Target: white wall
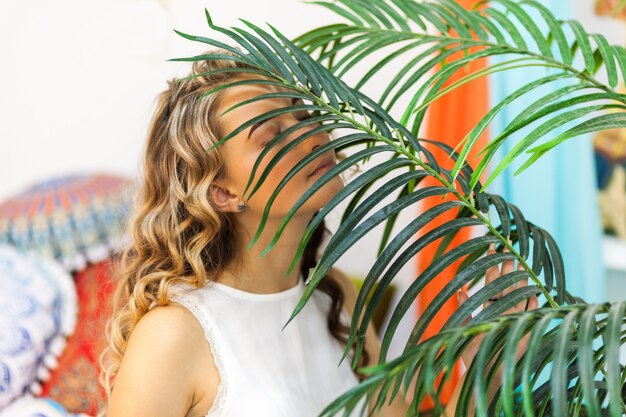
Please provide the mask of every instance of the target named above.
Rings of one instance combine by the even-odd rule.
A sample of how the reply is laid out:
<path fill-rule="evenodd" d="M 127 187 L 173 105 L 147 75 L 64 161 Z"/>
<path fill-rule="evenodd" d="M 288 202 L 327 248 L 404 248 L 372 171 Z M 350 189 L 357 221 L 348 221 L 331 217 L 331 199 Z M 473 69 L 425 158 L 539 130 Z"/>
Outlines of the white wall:
<path fill-rule="evenodd" d="M 59 0 L 55 2 L 4 0 L 0 5 L 1 78 L 4 82 L 0 102 L 2 133 L 0 140 L 0 202 L 38 181 L 72 173 L 99 172 L 135 177 L 149 120 L 157 93 L 166 87 L 166 79 L 186 73 L 191 63 L 165 61 L 172 58 L 192 56 L 203 51 L 206 46 L 180 37 L 173 30 L 225 40 L 207 27 L 204 12 L 206 6 L 217 25 L 246 27 L 237 18 L 243 18 L 267 29 L 264 22 L 270 22 L 288 37 L 294 37 L 310 28 L 337 21 L 333 14 L 320 7 L 293 0 L 265 1 L 240 0 L 233 2 L 122 0 L 93 1 Z M 365 274 L 374 260 L 379 237 L 377 233 L 353 248 L 337 265 L 350 274 Z M 408 336 L 415 311 L 411 309 L 402 324 L 389 356 L 395 356 Z M 414 277 L 414 265 L 408 265 L 396 280 L 402 291 Z M 398 220 L 398 229 L 411 220 L 408 215 Z M 373 87 L 377 94 L 382 93 L 381 84 Z M 327 222 L 332 228 L 337 216 Z"/>

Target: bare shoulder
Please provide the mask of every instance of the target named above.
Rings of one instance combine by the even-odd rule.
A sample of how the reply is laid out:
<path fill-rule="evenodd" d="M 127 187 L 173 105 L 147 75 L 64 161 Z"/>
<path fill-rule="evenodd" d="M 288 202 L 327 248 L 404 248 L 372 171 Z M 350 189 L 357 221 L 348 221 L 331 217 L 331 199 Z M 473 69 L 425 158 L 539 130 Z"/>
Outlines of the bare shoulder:
<path fill-rule="evenodd" d="M 199 364 L 206 369 L 213 369 L 211 352 L 203 344 L 203 329 L 190 311 L 176 302 L 165 306 L 159 306 L 152 309 L 139 320 L 130 335 L 115 381 L 109 409 L 108 417 L 118 417 L 136 415 L 165 416 L 192 416 L 191 412 L 201 400 L 198 396 Z M 212 374 L 204 372 L 204 377 L 210 378 Z M 200 412 L 192 415 L 206 415 L 207 407 L 204 414 Z"/>

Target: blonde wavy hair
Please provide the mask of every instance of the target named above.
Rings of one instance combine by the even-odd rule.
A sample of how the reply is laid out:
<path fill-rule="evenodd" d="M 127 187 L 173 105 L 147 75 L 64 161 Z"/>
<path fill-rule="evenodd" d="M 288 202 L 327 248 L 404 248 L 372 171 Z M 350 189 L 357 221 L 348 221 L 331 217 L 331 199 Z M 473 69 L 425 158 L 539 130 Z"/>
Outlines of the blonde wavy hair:
<path fill-rule="evenodd" d="M 130 243 L 114 256 L 113 269 L 115 289 L 111 302 L 112 314 L 106 325 L 105 333 L 108 344 L 99 357 L 100 370 L 99 381 L 104 388 L 107 400 L 96 416 L 105 417 L 114 381 L 131 333 L 141 318 L 153 307 L 169 305 L 169 287 L 176 282 L 189 283 L 199 288 L 218 273 L 232 260 L 237 260 L 243 245 L 237 241 L 234 231 L 235 214 L 216 210 L 210 198 L 209 188 L 215 179 L 224 178 L 224 162 L 219 145 L 209 153 L 205 150 L 225 135 L 215 115 L 220 102 L 222 89 L 199 100 L 203 94 L 218 86 L 237 79 L 237 72 L 230 71 L 206 74 L 210 71 L 232 68 L 255 68 L 243 63 L 225 59 L 209 59 L 202 61 L 194 61 L 188 78 L 181 80 L 169 79 L 167 88 L 158 95 L 155 110 L 148 130 L 142 166 L 143 174 L 133 208 L 126 225 Z M 328 329 L 335 338 L 346 343 L 348 329 L 339 319 L 345 296 L 338 282 L 330 274 L 315 288 L 329 295 L 333 301 L 327 317 Z M 322 221 L 307 245 L 301 261 L 302 276 L 306 279 L 309 269 L 317 264 L 316 256 L 328 229 Z M 204 53 L 234 55 L 229 51 L 217 48 Z M 369 353 L 364 349 L 359 364 L 369 364 Z M 361 381 L 365 376 L 355 371 Z M 346 157 L 338 154 L 338 160 Z"/>

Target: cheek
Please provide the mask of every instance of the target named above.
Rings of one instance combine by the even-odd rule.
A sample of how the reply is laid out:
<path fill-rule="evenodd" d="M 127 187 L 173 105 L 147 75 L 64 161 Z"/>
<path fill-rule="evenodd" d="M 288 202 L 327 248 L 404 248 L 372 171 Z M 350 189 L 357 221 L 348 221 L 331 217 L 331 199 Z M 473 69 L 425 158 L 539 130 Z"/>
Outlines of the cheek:
<path fill-rule="evenodd" d="M 256 193 L 264 194 L 266 199 L 268 199 L 281 182 L 287 175 L 290 171 L 303 157 L 294 152 L 293 155 L 289 154 L 283 156 L 271 170 L 263 181 Z M 283 187 L 277 199 L 293 198 L 297 196 L 294 194 L 297 190 L 300 194 L 304 188 L 310 186 L 309 181 L 308 174 L 312 167 L 311 162 L 303 167 L 292 177 L 288 181 Z M 260 177 L 263 172 L 268 166 L 271 160 L 277 153 L 271 150 L 259 164 L 256 171 L 252 186 Z M 260 153 L 256 153 L 245 161 L 245 169 L 248 175 L 251 173 L 258 157 Z M 248 176 L 243 179 L 244 188 L 248 180 Z"/>
<path fill-rule="evenodd" d="M 255 169 L 254 177 L 250 185 L 248 193 L 260 178 L 263 173 L 269 165 L 271 159 L 275 156 L 275 152 L 271 152 L 265 155 L 259 163 L 257 160 L 261 151 L 255 153 L 251 153 L 247 158 L 242 158 L 239 164 L 240 175 L 243 186 L 242 191 L 248 182 L 250 176 Z M 290 157 L 286 156 L 281 159 L 266 175 L 255 194 L 258 193 L 265 194 L 269 197 L 272 191 L 277 187 L 281 180 L 290 169 L 286 160 Z M 237 167 L 237 162 L 235 159 L 235 167 Z"/>
<path fill-rule="evenodd" d="M 299 155 L 294 152 L 291 152 L 283 156 L 276 163 L 268 174 L 266 181 L 276 181 L 275 185 L 289 173 L 304 156 Z M 271 160 L 275 157 L 279 150 L 272 149 L 265 155 L 257 168 L 256 176 L 260 176 L 264 170 L 268 167 Z M 310 163 L 301 168 L 289 182 L 306 180 L 308 173 L 313 165 Z M 256 159 L 259 157 L 260 153 L 255 153 L 250 159 L 248 163 L 248 173 L 252 172 Z"/>

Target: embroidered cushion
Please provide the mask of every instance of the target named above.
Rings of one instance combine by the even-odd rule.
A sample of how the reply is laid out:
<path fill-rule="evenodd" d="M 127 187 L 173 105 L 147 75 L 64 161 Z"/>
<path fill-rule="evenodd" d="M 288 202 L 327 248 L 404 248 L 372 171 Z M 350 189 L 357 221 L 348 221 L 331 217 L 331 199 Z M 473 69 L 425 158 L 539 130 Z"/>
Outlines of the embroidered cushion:
<path fill-rule="evenodd" d="M 8 245 L 0 245 L 0 304 L 2 311 L 0 318 L 0 409 L 4 408 L 17 398 L 29 392 L 36 394 L 41 393 L 41 382 L 50 377 L 50 372 L 57 364 L 57 358 L 63 350 L 68 336 L 74 331 L 77 313 L 76 290 L 72 278 L 59 263 L 31 253 L 25 254 Z"/>

